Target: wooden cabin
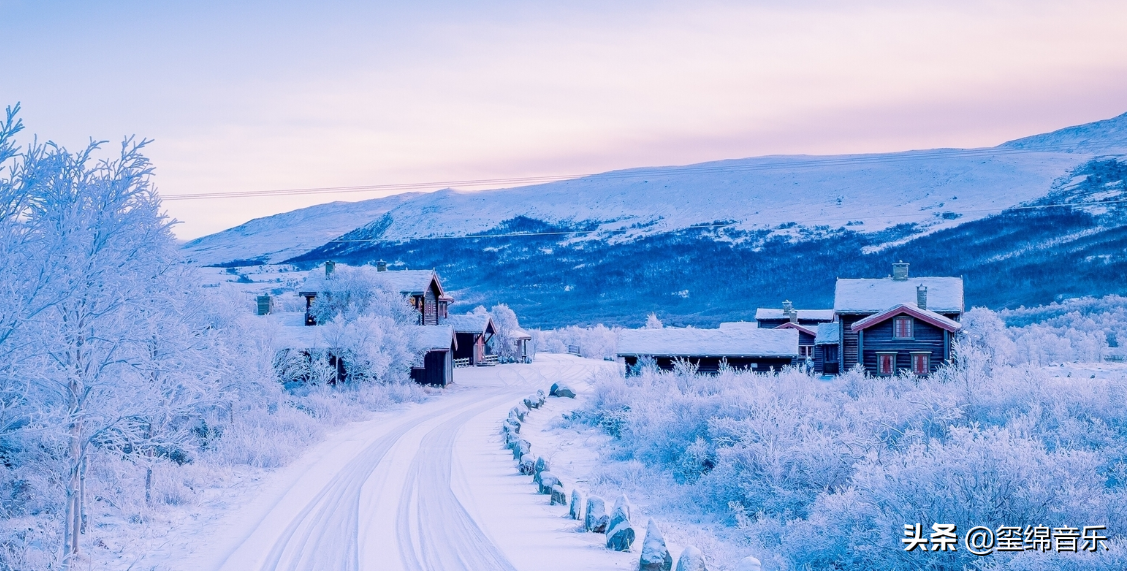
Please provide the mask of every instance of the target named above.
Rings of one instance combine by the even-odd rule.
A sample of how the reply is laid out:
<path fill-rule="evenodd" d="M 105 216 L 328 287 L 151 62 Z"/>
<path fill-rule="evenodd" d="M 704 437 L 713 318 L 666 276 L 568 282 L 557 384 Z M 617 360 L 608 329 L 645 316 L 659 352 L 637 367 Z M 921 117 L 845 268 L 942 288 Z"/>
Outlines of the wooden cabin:
<path fill-rule="evenodd" d="M 813 356 L 814 371 L 819 374 L 835 375 L 840 372 L 839 344 L 840 338 L 839 324 L 835 322 L 818 324 L 816 331 Z"/>
<path fill-rule="evenodd" d="M 775 328 L 787 323 L 792 323 L 803 326 L 811 330 L 819 324 L 834 321 L 834 309 L 803 310 L 794 308 L 792 302 L 785 300 L 782 304 L 782 308 L 757 308 L 755 316 L 756 323 L 762 328 Z"/>
<path fill-rule="evenodd" d="M 473 365 L 485 364 L 485 355 L 489 354 L 489 344 L 496 332 L 496 328 L 488 313 L 472 313 L 460 315 L 451 315 L 444 322 L 453 327 L 457 341 L 458 348 L 455 353 L 454 358 L 459 360 L 468 359 L 468 364 Z"/>
<path fill-rule="evenodd" d="M 448 308 L 453 299 L 445 294 L 438 276 L 434 270 L 388 270 L 385 262 L 381 261 L 375 266 L 358 266 L 355 270 L 365 272 L 375 280 L 385 283 L 392 291 L 396 291 L 407 297 L 413 307 L 418 313 L 418 325 L 438 325 L 445 322 L 448 315 Z M 299 295 L 305 298 L 306 313 L 305 325 L 317 325 L 311 310 L 314 301 L 318 295 L 331 294 L 333 286 L 334 274 L 337 264 L 330 261 L 325 263 L 323 274 L 310 275 L 299 289 Z"/>
<path fill-rule="evenodd" d="M 886 374 L 881 371 L 915 370 L 926 361 L 929 373 L 951 358 L 951 338 L 959 328 L 958 322 L 963 312 L 963 281 L 961 277 L 909 277 L 907 263 L 893 263 L 893 275 L 880 279 L 837 279 L 834 308 L 839 332 L 840 371 L 845 371 L 860 363 L 872 374 Z"/>
<path fill-rule="evenodd" d="M 679 360 L 695 365 L 700 373 L 716 374 L 724 362 L 731 368 L 765 372 L 794 364 L 799 358 L 799 331 L 792 329 L 762 329 L 755 327 L 731 327 L 722 329 L 666 328 L 657 329 L 630 329 L 619 332 L 617 356 L 625 361 L 627 374 L 634 374 L 642 360 L 651 360 L 661 370 L 673 370 Z"/>
<path fill-rule="evenodd" d="M 522 329 L 517 328 L 511 331 L 510 335 L 515 346 L 515 351 L 517 362 L 524 363 L 532 363 L 532 356 L 529 350 L 529 344 L 532 339 L 532 335 Z"/>
<path fill-rule="evenodd" d="M 458 346 L 453 327 L 446 325 L 431 327 L 420 327 L 418 334 L 419 347 L 420 351 L 417 364 L 412 366 L 410 373 L 412 379 L 417 383 L 444 387 L 452 383 L 454 366 L 453 359 Z"/>

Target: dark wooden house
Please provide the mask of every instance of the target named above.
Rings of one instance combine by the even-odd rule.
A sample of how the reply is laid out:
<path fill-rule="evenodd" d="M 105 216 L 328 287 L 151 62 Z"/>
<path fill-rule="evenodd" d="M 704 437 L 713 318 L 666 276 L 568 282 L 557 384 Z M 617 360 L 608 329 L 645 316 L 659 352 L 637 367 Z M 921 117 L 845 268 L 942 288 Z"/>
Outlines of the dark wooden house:
<path fill-rule="evenodd" d="M 673 371 L 678 361 L 691 363 L 702 373 L 715 374 L 725 362 L 730 368 L 766 372 L 794 364 L 799 358 L 798 331 L 793 329 L 762 329 L 755 327 L 732 327 L 721 329 L 668 328 L 623 330 L 619 333 L 617 355 L 625 361 L 627 374 L 632 374 L 643 361 L 651 361 L 660 369 Z"/>
<path fill-rule="evenodd" d="M 418 383 L 445 387 L 453 382 L 453 373 L 454 369 L 453 356 L 457 348 L 457 341 L 452 327 L 448 325 L 431 327 L 421 327 L 418 333 L 419 347 L 419 355 L 417 364 L 412 366 L 410 374 L 412 379 Z"/>
<path fill-rule="evenodd" d="M 355 271 L 365 272 L 374 281 L 383 282 L 388 288 L 405 296 L 418 313 L 418 324 L 423 325 L 438 325 L 444 323 L 448 313 L 448 307 L 452 300 L 443 290 L 437 273 L 433 270 L 388 270 L 386 263 L 381 261 L 375 266 L 362 266 L 351 268 Z M 334 273 L 338 264 L 326 261 L 324 274 L 311 273 L 299 289 L 299 294 L 306 300 L 306 325 L 317 325 L 316 320 L 311 311 L 314 300 L 320 295 L 331 295 L 334 287 Z"/>
<path fill-rule="evenodd" d="M 816 331 L 813 359 L 814 371 L 820 374 L 835 375 L 840 372 L 839 344 L 840 340 L 839 324 L 835 322 L 818 324 Z"/>
<path fill-rule="evenodd" d="M 496 328 L 488 313 L 473 313 L 461 315 L 451 315 L 444 322 L 453 327 L 458 347 L 454 355 L 455 359 L 468 359 L 468 365 L 481 365 L 485 360 L 485 356 L 489 354 L 490 342 L 496 333 Z"/>
<path fill-rule="evenodd" d="M 870 374 L 885 374 L 890 364 L 893 372 L 902 369 L 913 370 L 926 359 L 928 373 L 950 358 L 951 336 L 959 329 L 958 322 L 963 312 L 963 281 L 961 277 L 908 277 L 908 263 L 895 263 L 892 276 L 881 279 L 839 279 L 836 284 L 834 309 L 839 331 L 840 370 L 845 372 L 860 362 Z M 878 329 L 866 333 L 872 326 Z M 884 327 L 888 328 L 886 341 Z"/>
<path fill-rule="evenodd" d="M 792 323 L 803 326 L 811 330 L 819 324 L 834 321 L 834 310 L 830 309 L 803 310 L 794 308 L 792 303 L 788 300 L 783 302 L 781 309 L 775 308 L 757 308 L 755 316 L 756 323 L 762 328 L 775 328 L 787 323 Z"/>

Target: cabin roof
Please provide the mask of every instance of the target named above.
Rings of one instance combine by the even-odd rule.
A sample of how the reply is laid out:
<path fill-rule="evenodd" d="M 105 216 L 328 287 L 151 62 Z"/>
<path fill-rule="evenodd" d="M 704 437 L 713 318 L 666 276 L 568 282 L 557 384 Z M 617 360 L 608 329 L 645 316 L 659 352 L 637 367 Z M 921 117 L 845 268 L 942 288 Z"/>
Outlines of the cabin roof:
<path fill-rule="evenodd" d="M 815 337 L 815 345 L 837 344 L 840 340 L 840 327 L 838 322 L 826 323 L 818 324 Z"/>
<path fill-rule="evenodd" d="M 305 326 L 305 313 L 295 312 L 279 312 L 260 317 L 272 325 L 273 339 L 274 344 L 277 349 L 323 349 L 330 348 L 330 344 L 324 338 L 324 328 Z"/>
<path fill-rule="evenodd" d="M 520 328 L 515 328 L 509 331 L 509 335 L 514 339 L 518 339 L 531 340 L 533 336 L 526 331 Z"/>
<path fill-rule="evenodd" d="M 940 328 L 953 332 L 957 331 L 962 327 L 959 323 L 933 311 L 920 309 L 913 304 L 901 304 L 851 324 L 851 330 L 856 332 L 881 323 L 897 315 L 905 314 Z"/>
<path fill-rule="evenodd" d="M 434 270 L 394 270 L 380 271 L 372 266 L 346 266 L 338 264 L 338 271 L 344 267 L 361 272 L 372 279 L 386 284 L 392 291 L 396 291 L 405 295 L 422 295 L 430 288 L 432 283 L 437 285 L 439 298 L 445 296 L 437 274 Z M 322 271 L 312 270 L 298 290 L 300 294 L 314 294 L 331 290 L 332 277 L 327 278 Z"/>
<path fill-rule="evenodd" d="M 880 279 L 837 279 L 835 290 L 834 311 L 838 313 L 878 313 L 896 304 L 915 304 L 917 300 L 917 286 L 922 285 L 927 287 L 927 307 L 929 311 L 947 313 L 962 313 L 964 307 L 963 282 L 962 277 L 920 277 L 896 280 L 889 277 Z"/>
<path fill-rule="evenodd" d="M 443 320 L 444 323 L 453 327 L 454 331 L 458 333 L 489 334 L 495 334 L 496 330 L 490 316 L 486 313 L 469 313 L 471 314 L 451 315 Z"/>
<path fill-rule="evenodd" d="M 667 327 L 659 329 L 627 329 L 619 332 L 617 355 L 622 356 L 725 357 L 795 357 L 798 353 L 798 331 L 791 329 L 762 329 L 754 328 L 704 329 Z"/>
<path fill-rule="evenodd" d="M 819 321 L 832 321 L 834 314 L 834 309 L 800 309 L 796 311 L 798 320 Z M 755 316 L 755 320 L 764 320 L 787 319 L 789 318 L 782 309 L 776 308 L 757 308 Z"/>
<path fill-rule="evenodd" d="M 816 336 L 816 331 L 800 324 L 794 323 L 788 321 L 776 327 L 775 329 L 794 329 L 806 334 L 813 336 Z"/>
<path fill-rule="evenodd" d="M 456 339 L 453 328 L 449 325 L 439 325 L 437 326 L 416 326 L 418 345 L 419 348 L 425 351 L 450 351 L 452 344 L 456 349 Z"/>

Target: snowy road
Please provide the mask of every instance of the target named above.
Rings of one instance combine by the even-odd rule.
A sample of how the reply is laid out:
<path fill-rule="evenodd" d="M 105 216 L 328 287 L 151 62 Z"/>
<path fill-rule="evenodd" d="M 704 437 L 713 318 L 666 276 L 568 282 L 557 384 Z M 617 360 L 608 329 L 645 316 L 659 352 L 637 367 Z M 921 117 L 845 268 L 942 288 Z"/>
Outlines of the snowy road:
<path fill-rule="evenodd" d="M 257 498 L 216 525 L 206 550 L 182 562 L 183 569 L 256 570 L 482 570 L 623 569 L 637 566 L 635 555 L 610 552 L 601 547 L 602 536 L 578 533 L 561 506 L 548 506 L 546 496 L 537 495 L 527 478 L 516 474 L 509 452 L 502 448 L 498 429 L 509 408 L 525 396 L 558 380 L 581 382 L 606 363 L 567 356 L 541 354 L 534 364 L 456 370 L 456 385 L 429 402 L 367 422 L 357 423 L 336 435 L 269 479 Z"/>

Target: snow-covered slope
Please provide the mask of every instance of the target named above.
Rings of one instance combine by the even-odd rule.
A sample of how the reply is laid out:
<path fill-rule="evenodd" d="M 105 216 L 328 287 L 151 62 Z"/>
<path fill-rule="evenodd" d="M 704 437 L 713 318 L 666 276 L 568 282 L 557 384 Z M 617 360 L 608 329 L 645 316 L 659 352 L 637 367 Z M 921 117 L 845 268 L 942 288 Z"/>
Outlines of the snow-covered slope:
<path fill-rule="evenodd" d="M 400 241 L 439 236 L 464 236 L 497 230 L 507 221 L 523 217 L 556 226 L 599 231 L 576 237 L 621 240 L 721 222 L 740 230 L 773 229 L 781 233 L 799 233 L 804 229 L 844 228 L 871 233 L 902 225 L 915 225 L 909 235 L 928 233 L 994 215 L 1009 207 L 1045 196 L 1055 180 L 1096 155 L 1127 152 L 1127 114 L 1115 118 L 1013 141 L 993 149 L 947 149 L 884 154 L 831 156 L 777 156 L 721 161 L 685 166 L 633 169 L 520 188 L 471 192 L 449 190 L 353 203 L 332 203 L 266 218 L 185 244 L 186 252 L 199 263 L 212 264 L 251 259 L 276 262 L 298 255 L 352 231 L 345 239 Z"/>
<path fill-rule="evenodd" d="M 1094 154 L 1118 154 L 1127 152 L 1127 112 L 1114 118 L 1062 129 L 1048 133 L 1019 139 L 1005 143 L 998 148 Z"/>
<path fill-rule="evenodd" d="M 255 219 L 239 226 L 187 242 L 183 247 L 188 257 L 199 264 L 210 265 L 246 260 L 275 263 L 303 253 L 356 228 L 367 224 L 401 204 L 419 196 L 414 193 L 356 202 L 334 202 L 301 209 L 277 215 Z"/>

